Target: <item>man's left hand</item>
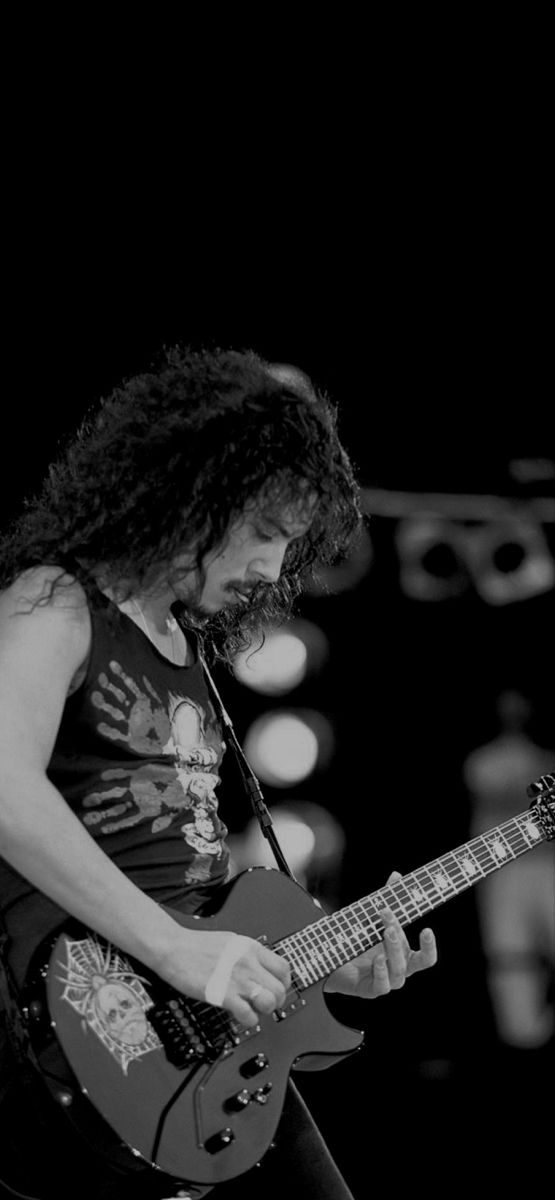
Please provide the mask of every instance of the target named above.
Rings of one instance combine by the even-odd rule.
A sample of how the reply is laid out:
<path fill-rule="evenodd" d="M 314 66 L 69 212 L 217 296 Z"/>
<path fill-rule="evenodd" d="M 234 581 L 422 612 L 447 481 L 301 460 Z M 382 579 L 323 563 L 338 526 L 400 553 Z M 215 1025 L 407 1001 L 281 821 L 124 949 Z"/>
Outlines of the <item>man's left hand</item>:
<path fill-rule="evenodd" d="M 437 948 L 433 930 L 425 929 L 420 933 L 418 950 L 412 949 L 398 920 L 390 909 L 384 908 L 379 911 L 385 927 L 384 939 L 380 945 L 362 954 L 349 964 L 337 969 L 329 978 L 325 986 L 326 991 L 346 994 L 369 999 L 387 994 L 402 987 L 409 976 L 434 965 L 437 961 Z M 402 878 L 401 873 L 395 872 L 388 879 L 388 884 L 394 884 Z"/>

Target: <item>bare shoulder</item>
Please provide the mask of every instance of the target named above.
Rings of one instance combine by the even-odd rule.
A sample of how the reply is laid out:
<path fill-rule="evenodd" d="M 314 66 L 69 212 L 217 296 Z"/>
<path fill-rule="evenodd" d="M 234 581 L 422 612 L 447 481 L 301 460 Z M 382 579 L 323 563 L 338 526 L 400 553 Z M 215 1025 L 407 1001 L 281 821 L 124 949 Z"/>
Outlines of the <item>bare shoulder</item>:
<path fill-rule="evenodd" d="M 59 654 L 63 646 L 63 652 L 71 662 L 81 662 L 88 652 L 90 642 L 91 626 L 90 614 L 86 594 L 80 582 L 59 566 L 49 564 L 32 568 L 23 572 L 0 595 L 0 643 L 20 644 L 33 642 L 35 654 L 40 647 L 41 638 L 46 639 L 53 654 Z"/>
<path fill-rule="evenodd" d="M 80 582 L 61 567 L 50 564 L 30 568 L 20 574 L 0 595 L 0 604 L 4 613 L 17 613 L 34 612 L 37 608 L 64 611 L 72 614 L 74 619 L 86 618 L 88 607 L 86 595 Z"/>
<path fill-rule="evenodd" d="M 88 660 L 91 643 L 91 620 L 85 590 L 79 582 L 60 568 L 48 565 L 25 571 L 0 595 L 0 756 L 15 770 L 21 762 L 37 762 L 41 770 L 48 764 L 67 697 L 79 683 Z"/>

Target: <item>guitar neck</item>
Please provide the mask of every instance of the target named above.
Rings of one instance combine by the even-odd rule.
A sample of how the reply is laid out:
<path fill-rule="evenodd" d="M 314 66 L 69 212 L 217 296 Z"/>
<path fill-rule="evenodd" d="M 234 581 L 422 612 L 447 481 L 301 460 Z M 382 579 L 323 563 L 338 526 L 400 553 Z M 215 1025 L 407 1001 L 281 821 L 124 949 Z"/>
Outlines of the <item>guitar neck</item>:
<path fill-rule="evenodd" d="M 380 911 L 385 907 L 391 909 L 402 926 L 410 924 L 528 851 L 547 837 L 532 808 L 421 867 L 398 880 L 286 937 L 272 947 L 286 958 L 294 974 L 296 985 L 301 989 L 326 978 L 335 970 L 382 942 L 385 930 Z"/>

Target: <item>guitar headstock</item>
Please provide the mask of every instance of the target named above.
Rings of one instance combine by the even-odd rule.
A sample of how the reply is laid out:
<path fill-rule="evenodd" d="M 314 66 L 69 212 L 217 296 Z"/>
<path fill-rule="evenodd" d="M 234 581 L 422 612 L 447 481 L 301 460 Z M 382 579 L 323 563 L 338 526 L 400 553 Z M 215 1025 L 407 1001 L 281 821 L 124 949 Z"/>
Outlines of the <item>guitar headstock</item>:
<path fill-rule="evenodd" d="M 534 809 L 547 839 L 555 839 L 555 774 L 551 773 L 542 776 L 527 787 L 527 795 L 532 801 L 529 807 Z"/>

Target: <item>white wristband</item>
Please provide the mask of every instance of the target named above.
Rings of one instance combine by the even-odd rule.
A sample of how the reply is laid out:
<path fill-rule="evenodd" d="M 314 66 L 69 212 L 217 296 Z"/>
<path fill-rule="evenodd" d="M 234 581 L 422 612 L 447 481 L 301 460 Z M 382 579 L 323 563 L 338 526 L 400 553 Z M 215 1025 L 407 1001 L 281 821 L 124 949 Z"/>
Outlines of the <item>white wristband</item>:
<path fill-rule="evenodd" d="M 205 988 L 205 996 L 207 1003 L 221 1007 L 225 996 L 233 968 L 236 962 L 247 949 L 251 942 L 250 938 L 240 935 L 231 934 L 230 939 L 224 948 L 213 972 L 209 978 Z"/>

